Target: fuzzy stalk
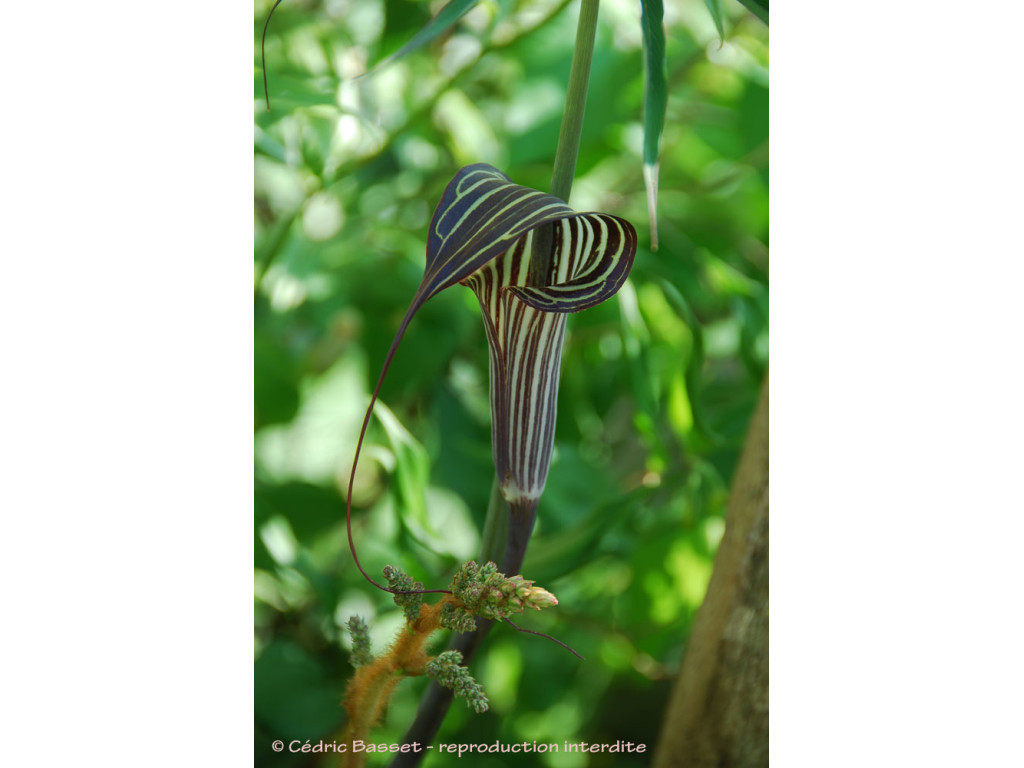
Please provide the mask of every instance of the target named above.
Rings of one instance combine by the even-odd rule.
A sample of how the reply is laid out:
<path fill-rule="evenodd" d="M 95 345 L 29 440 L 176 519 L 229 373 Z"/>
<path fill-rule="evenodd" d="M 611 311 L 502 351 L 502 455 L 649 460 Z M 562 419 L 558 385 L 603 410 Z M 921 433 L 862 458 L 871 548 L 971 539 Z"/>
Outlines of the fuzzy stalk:
<path fill-rule="evenodd" d="M 425 651 L 427 640 L 439 628 L 442 608 L 445 603 L 458 603 L 452 595 L 445 595 L 438 603 L 422 605 L 419 617 L 405 626 L 388 651 L 369 665 L 358 669 L 349 684 L 343 704 L 349 718 L 342 740 L 349 746 L 341 761 L 342 768 L 361 768 L 365 762 L 365 752 L 353 752 L 352 745 L 356 740 L 367 741 L 371 729 L 380 719 L 396 685 L 405 677 L 422 675 L 430 658 Z"/>

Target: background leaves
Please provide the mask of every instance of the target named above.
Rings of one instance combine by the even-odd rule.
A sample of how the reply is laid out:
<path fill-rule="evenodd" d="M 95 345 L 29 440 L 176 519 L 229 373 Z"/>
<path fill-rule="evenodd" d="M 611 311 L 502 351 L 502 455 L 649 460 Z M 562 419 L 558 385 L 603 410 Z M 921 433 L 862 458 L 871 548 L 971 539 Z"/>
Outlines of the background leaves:
<path fill-rule="evenodd" d="M 480 0 L 451 0 L 398 51 L 382 63 L 382 67 L 392 59 L 400 57 L 424 45 L 446 31 L 473 7 Z"/>
<path fill-rule="evenodd" d="M 727 489 L 767 361 L 767 28 L 737 4 L 725 4 L 725 46 L 702 0 L 665 6 L 666 107 L 660 159 L 661 248 L 652 254 L 643 179 L 645 64 L 638 3 L 603 0 L 582 146 L 570 205 L 624 216 L 637 227 L 641 246 L 630 279 L 615 299 L 571 318 L 564 358 L 554 461 L 524 571 L 559 596 L 559 607 L 522 623 L 565 640 L 588 658 L 583 664 L 553 644 L 499 627 L 473 668 L 492 702 L 492 712 L 477 716 L 456 702 L 439 737 L 447 741 L 522 740 L 655 741 L 661 711 L 722 532 Z M 272 111 L 264 110 L 258 41 L 270 2 L 256 3 L 254 16 L 256 441 L 256 753 L 258 765 L 312 764 L 309 756 L 269 751 L 273 738 L 328 739 L 340 732 L 343 714 L 338 702 L 348 674 L 346 620 L 355 612 L 367 618 L 376 646 L 387 644 L 401 620 L 401 611 L 361 580 L 346 549 L 343 494 L 362 413 L 392 337 L 422 277 L 427 223 L 448 179 L 466 162 L 493 162 L 519 184 L 548 189 L 576 23 L 574 8 L 558 1 L 479 3 L 441 34 L 367 77 L 356 77 L 408 43 L 432 16 L 423 4 L 392 0 L 345 3 L 288 1 L 276 10 L 266 41 Z M 444 586 L 455 565 L 476 549 L 492 481 L 486 345 L 472 292 L 453 286 L 424 305 L 409 328 L 381 393 L 394 422 L 373 420 L 356 481 L 354 523 L 362 560 L 377 572 L 388 562 L 433 587 Z M 421 683 L 401 685 L 377 738 L 396 742 L 414 715 Z M 600 756 L 550 756 L 543 765 L 605 765 Z"/>
<path fill-rule="evenodd" d="M 652 248 L 657 249 L 657 207 L 660 143 L 664 125 L 667 97 L 665 36 L 663 22 L 664 14 L 662 0 L 642 0 L 641 5 L 641 27 L 642 25 L 645 68 L 643 169 L 652 242 Z"/>

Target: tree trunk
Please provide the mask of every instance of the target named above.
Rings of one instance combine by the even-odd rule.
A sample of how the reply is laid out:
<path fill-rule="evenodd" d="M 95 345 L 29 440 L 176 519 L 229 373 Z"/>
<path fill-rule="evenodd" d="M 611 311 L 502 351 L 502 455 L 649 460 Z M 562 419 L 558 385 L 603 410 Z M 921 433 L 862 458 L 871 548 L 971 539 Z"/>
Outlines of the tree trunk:
<path fill-rule="evenodd" d="M 654 761 L 654 768 L 759 768 L 768 764 L 768 382 L 767 374 L 735 477 L 728 507 L 726 528 L 704 602 L 697 613 L 681 670 L 666 713 Z"/>

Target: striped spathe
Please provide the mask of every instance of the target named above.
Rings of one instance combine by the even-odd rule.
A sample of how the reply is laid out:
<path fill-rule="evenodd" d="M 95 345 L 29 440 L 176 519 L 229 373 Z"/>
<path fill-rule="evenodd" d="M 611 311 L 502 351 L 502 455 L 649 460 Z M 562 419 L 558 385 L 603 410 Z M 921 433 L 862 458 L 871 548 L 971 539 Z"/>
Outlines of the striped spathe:
<path fill-rule="evenodd" d="M 510 505 L 509 551 L 524 552 L 551 461 L 561 357 L 567 314 L 597 305 L 616 293 L 628 276 L 637 248 L 636 232 L 628 221 L 606 213 L 577 213 L 555 196 L 515 184 L 497 168 L 481 163 L 462 167 L 447 186 L 432 218 L 427 241 L 425 274 L 393 341 L 367 411 L 355 453 L 347 505 L 351 545 L 351 486 L 365 433 L 383 378 L 411 319 L 424 302 L 444 289 L 461 282 L 473 290 L 481 307 L 489 348 L 493 457 L 502 493 Z M 546 265 L 539 275 L 531 271 L 531 257 L 546 249 L 534 263 Z"/>

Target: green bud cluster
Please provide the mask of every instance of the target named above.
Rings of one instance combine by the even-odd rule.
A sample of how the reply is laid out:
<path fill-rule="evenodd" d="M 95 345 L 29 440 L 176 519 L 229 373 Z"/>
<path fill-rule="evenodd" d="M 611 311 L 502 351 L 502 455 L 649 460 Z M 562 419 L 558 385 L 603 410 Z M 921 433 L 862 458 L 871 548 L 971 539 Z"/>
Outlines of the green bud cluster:
<path fill-rule="evenodd" d="M 451 689 L 457 697 L 466 699 L 467 703 L 479 714 L 487 711 L 489 704 L 486 696 L 480 684 L 476 682 L 466 667 L 462 666 L 463 656 L 459 651 L 452 650 L 443 652 L 437 657 L 429 662 L 426 667 L 426 674 L 436 680 L 439 685 Z"/>
<path fill-rule="evenodd" d="M 476 621 L 471 613 L 450 603 L 446 603 L 442 605 L 440 624 L 442 627 L 459 632 L 471 632 L 476 630 Z"/>
<path fill-rule="evenodd" d="M 519 575 L 508 577 L 499 572 L 495 563 L 489 562 L 479 567 L 474 560 L 464 564 L 454 576 L 451 586 L 453 595 L 461 601 L 471 613 L 490 619 L 500 620 L 516 613 L 522 613 L 526 607 L 538 609 L 558 604 L 554 595 Z"/>
<path fill-rule="evenodd" d="M 368 666 L 373 660 L 369 632 L 366 622 L 359 616 L 351 616 L 347 623 L 347 627 L 352 637 L 353 648 L 350 660 L 354 667 Z"/>
<path fill-rule="evenodd" d="M 383 575 L 387 579 L 389 588 L 396 591 L 422 590 L 424 586 L 421 582 L 414 582 L 412 578 L 403 572 L 387 564 L 383 570 Z M 397 606 L 402 607 L 408 622 L 413 622 L 418 618 L 423 600 L 422 594 L 396 594 L 392 596 Z"/>

